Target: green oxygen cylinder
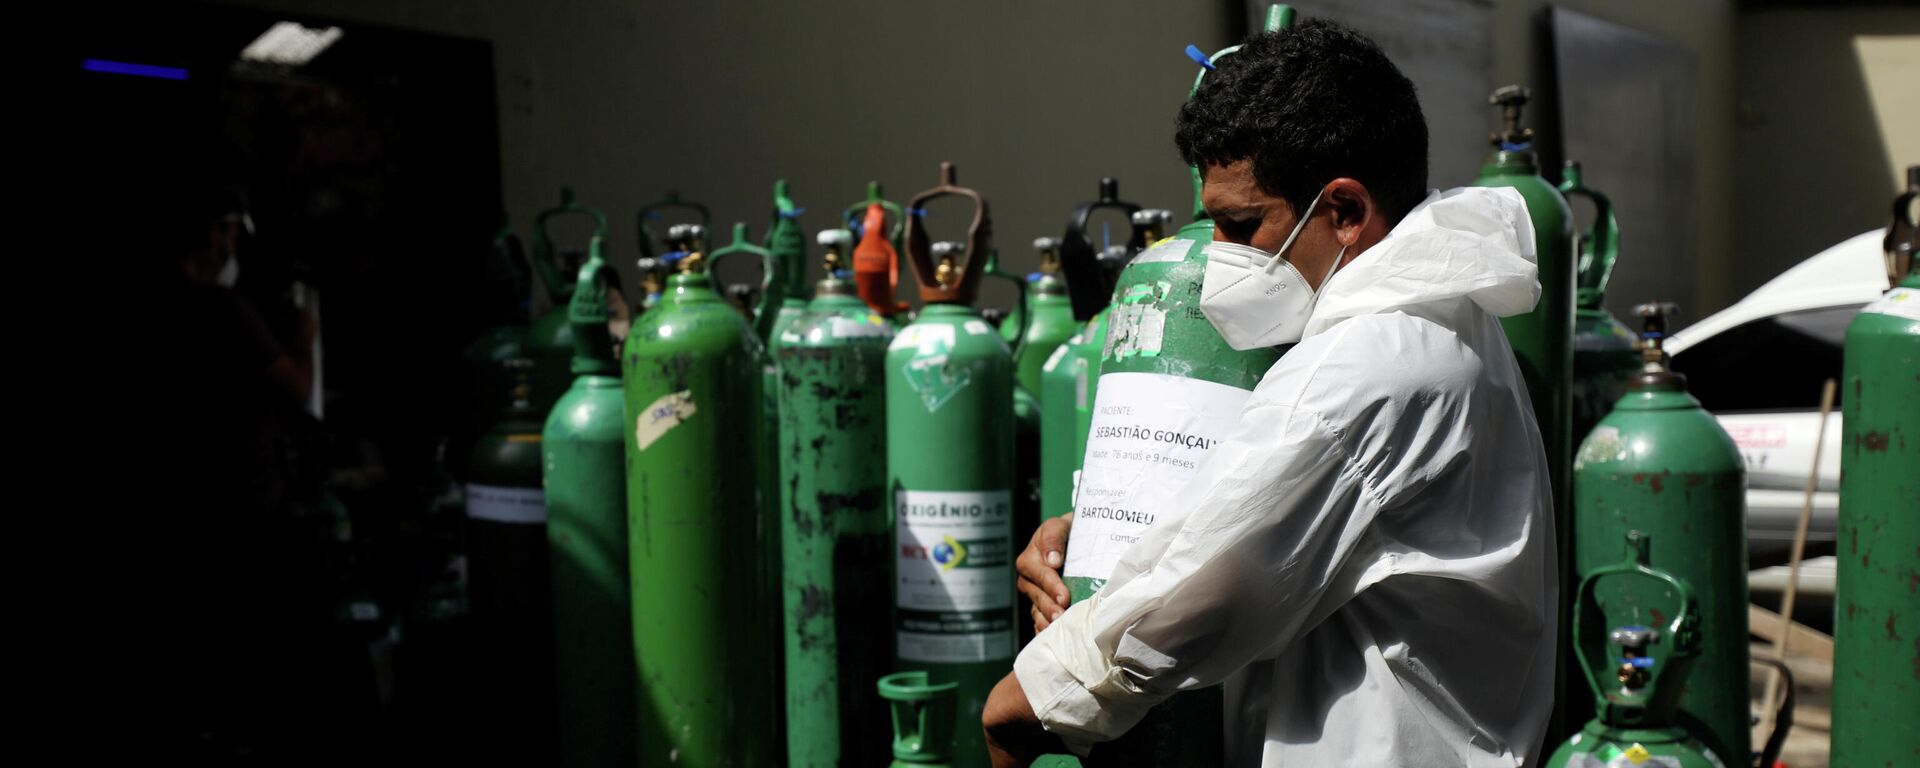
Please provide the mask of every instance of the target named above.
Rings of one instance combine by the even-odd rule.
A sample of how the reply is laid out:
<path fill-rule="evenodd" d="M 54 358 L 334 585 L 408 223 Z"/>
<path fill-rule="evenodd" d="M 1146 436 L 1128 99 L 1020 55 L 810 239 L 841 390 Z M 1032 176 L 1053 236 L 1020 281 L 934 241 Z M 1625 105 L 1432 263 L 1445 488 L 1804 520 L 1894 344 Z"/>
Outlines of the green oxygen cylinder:
<path fill-rule="evenodd" d="M 1907 168 L 1908 188 L 1896 201 L 1885 244 L 1889 275 L 1898 285 L 1854 318 L 1845 334 L 1842 415 L 1842 460 L 1838 540 L 1838 573 L 1831 744 L 1832 764 L 1838 766 L 1920 765 L 1920 739 L 1913 730 L 1920 717 L 1920 571 L 1920 271 L 1915 270 L 1916 228 L 1912 206 L 1920 194 L 1920 167 Z"/>
<path fill-rule="evenodd" d="M 697 202 L 682 200 L 677 191 L 669 190 L 662 199 L 640 207 L 636 214 L 639 257 L 637 263 L 640 280 L 638 295 L 642 297 L 641 312 L 651 309 L 659 300 L 670 266 L 654 246 L 657 237 L 662 242 L 667 242 L 662 233 L 670 233 L 672 225 L 666 223 L 666 212 L 673 211 L 690 216 L 692 220 L 678 223 L 696 224 L 703 231 L 711 231 L 712 217 L 707 207 Z M 668 242 L 667 252 L 674 252 L 674 247 Z"/>
<path fill-rule="evenodd" d="M 635 764 L 635 671 L 628 567 L 624 440 L 624 403 L 603 285 L 618 278 L 608 269 L 596 238 L 581 269 L 568 310 L 576 346 L 573 384 L 549 413 L 541 442 L 551 588 L 559 766 L 627 768 Z"/>
<path fill-rule="evenodd" d="M 775 209 L 765 245 L 778 266 L 769 289 L 778 291 L 781 297 L 770 338 L 776 338 L 807 309 L 809 287 L 803 279 L 806 271 L 806 238 L 797 218 L 805 211 L 791 200 L 789 185 L 786 180 L 777 180 L 774 186 Z"/>
<path fill-rule="evenodd" d="M 665 256 L 676 268 L 658 305 L 633 323 L 623 353 L 630 568 L 634 641 L 639 683 L 639 762 L 701 766 L 776 765 L 784 748 L 781 713 L 778 591 L 773 579 L 779 549 L 771 502 L 759 482 L 740 482 L 743 474 L 755 477 L 768 439 L 762 390 L 766 354 L 756 331 L 715 292 L 700 245 L 703 227 L 677 224 L 668 235 L 679 251 Z"/>
<path fill-rule="evenodd" d="M 1489 102 L 1502 110 L 1503 130 L 1490 135 L 1493 148 L 1473 186 L 1514 188 L 1525 201 L 1534 230 L 1540 297 L 1532 312 L 1499 319 L 1522 372 L 1545 449 L 1555 514 L 1556 553 L 1561 587 L 1556 636 L 1561 647 L 1569 642 L 1570 586 L 1577 583 L 1580 571 L 1575 570 L 1576 526 L 1572 519 L 1569 468 L 1573 448 L 1570 381 L 1573 369 L 1573 293 L 1572 234 L 1569 208 L 1559 192 L 1540 176 L 1531 129 L 1521 127 L 1521 110 L 1530 97 L 1527 88 L 1512 84 L 1493 91 Z M 1549 721 L 1548 740 L 1564 738 L 1571 729 L 1591 716 L 1585 696 L 1572 695 L 1582 672 L 1571 667 L 1571 659 L 1564 659 L 1555 674 L 1556 711 Z"/>
<path fill-rule="evenodd" d="M 883 744 L 867 736 L 884 717 L 883 704 L 866 686 L 890 668 L 890 623 L 887 557 L 893 547 L 887 497 L 885 363 L 894 328 L 859 298 L 845 266 L 853 235 L 845 229 L 829 229 L 818 234 L 826 249 L 825 272 L 806 311 L 787 326 L 773 345 L 779 371 L 781 530 L 789 766 L 878 765 L 888 758 Z"/>
<path fill-rule="evenodd" d="M 1093 383 L 1098 374 L 1098 353 L 1105 336 L 1105 316 L 1104 312 L 1084 325 L 1050 356 L 1043 370 L 1040 396 L 1041 418 L 1040 516 L 1043 521 L 1072 513 L 1072 487 L 1084 450 L 1086 431 L 1083 425 L 1090 425 Z"/>
<path fill-rule="evenodd" d="M 1679 700 L 1684 722 L 1718 754 L 1744 759 L 1749 753 L 1749 686 L 1745 509 L 1745 465 L 1731 437 L 1687 391 L 1684 376 L 1668 371 L 1662 346 L 1670 303 L 1656 302 L 1636 308 L 1643 319 L 1643 370 L 1629 381 L 1628 391 L 1581 445 L 1574 464 L 1575 567 L 1581 574 L 1617 561 L 1617 543 L 1627 530 L 1641 531 L 1654 542 L 1650 564 L 1684 581 L 1698 595 L 1702 638 L 1699 661 Z"/>
<path fill-rule="evenodd" d="M 1571 386 L 1571 438 L 1577 445 L 1625 393 L 1628 379 L 1640 369 L 1640 356 L 1636 346 L 1636 335 L 1604 308 L 1604 291 L 1617 257 L 1619 231 L 1611 202 L 1604 194 L 1585 186 L 1579 162 L 1567 161 L 1559 190 L 1566 199 L 1587 198 L 1596 210 L 1592 227 L 1578 234 L 1573 249 L 1576 259 L 1576 311 L 1573 341 L 1573 376 Z"/>
<path fill-rule="evenodd" d="M 552 304 L 552 309 L 534 320 L 528 332 L 525 349 L 535 365 L 532 380 L 532 408 L 542 418 L 573 383 L 572 364 L 575 350 L 567 307 L 575 288 L 573 280 L 579 265 L 557 253 L 548 229 L 550 220 L 563 216 L 588 216 L 594 223 L 593 239 L 604 243 L 607 232 L 606 218 L 599 210 L 577 203 L 572 187 L 562 187 L 560 205 L 541 212 L 536 219 L 533 262 Z"/>
<path fill-rule="evenodd" d="M 1074 602 L 1088 598 L 1102 587 L 1123 553 L 1163 510 L 1176 508 L 1183 502 L 1174 496 L 1192 478 L 1211 446 L 1231 431 L 1254 387 L 1286 349 L 1232 350 L 1199 309 L 1207 246 L 1214 237 L 1212 221 L 1200 219 L 1139 253 L 1120 275 L 1109 314 L 1107 335 L 1100 360 L 1100 375 L 1063 572 Z M 1178 695 L 1156 709 L 1120 739 L 1096 747 L 1085 762 L 1090 765 L 1218 766 L 1224 761 L 1220 689 L 1215 687 Z M 1293 9 L 1278 3 L 1269 9 L 1264 29 L 1277 32 L 1292 23 Z M 1236 45 L 1216 53 L 1208 63 L 1239 50 Z M 1207 71 L 1204 67 L 1194 83 L 1197 91 Z M 1200 194 L 1196 170 L 1195 202 Z"/>
<path fill-rule="evenodd" d="M 917 215 L 907 218 L 906 255 L 917 276 L 924 309 L 891 341 L 886 360 L 888 486 L 894 511 L 894 571 L 895 659 L 900 668 L 925 669 L 931 683 L 957 683 L 954 732 L 962 735 L 953 752 L 953 764 L 983 766 L 987 760 L 978 722 L 987 693 L 1010 670 L 1014 647 L 1014 598 L 1012 564 L 1014 458 L 1012 354 L 1000 335 L 970 308 L 991 246 L 991 222 L 986 198 L 956 184 L 953 163 L 941 164 L 940 184 L 915 196 L 906 207 L 921 211 L 933 198 L 962 197 L 976 206 L 964 249 L 934 263 L 928 231 Z"/>
<path fill-rule="evenodd" d="M 1120 272 L 1133 252 L 1132 244 L 1142 238 L 1140 205 L 1119 199 L 1117 180 L 1107 177 L 1100 179 L 1098 198 L 1075 206 L 1070 212 L 1063 237 L 1058 242 L 1061 274 L 1065 279 L 1075 321 L 1082 323 L 1078 330 L 1049 357 L 1041 377 L 1041 517 L 1046 520 L 1072 513 L 1072 491 L 1084 456 L 1099 371 L 1099 359 L 1106 337 L 1108 304 Z M 1102 253 L 1086 231 L 1094 212 L 1108 210 L 1128 216 L 1134 228 L 1127 244 L 1107 244 L 1112 253 Z"/>
<path fill-rule="evenodd" d="M 458 444 L 464 449 L 491 426 L 494 420 L 509 404 L 513 387 L 513 376 L 506 361 L 525 357 L 524 346 L 528 330 L 529 276 L 520 241 L 504 218 L 494 238 L 490 255 L 481 272 L 482 283 L 486 288 L 486 319 L 492 324 L 480 332 L 462 351 L 469 382 L 470 426 Z"/>
<path fill-rule="evenodd" d="M 545 503 L 541 481 L 541 414 L 533 409 L 531 380 L 535 363 L 523 358 L 506 363 L 515 378 L 511 401 L 489 432 L 475 444 L 470 460 L 465 495 L 467 558 L 471 602 L 479 645 L 481 733 L 490 751 L 519 760 L 536 760 L 549 749 L 552 731 L 550 624 Z"/>
<path fill-rule="evenodd" d="M 1043 236 L 1034 241 L 1034 247 L 1039 254 L 1039 269 L 1029 277 L 1028 323 L 1016 362 L 1016 379 L 1018 384 L 1037 397 L 1041 391 L 1041 377 L 1044 364 L 1057 348 L 1078 330 L 1064 284 L 1058 275 L 1058 239 Z"/>
<path fill-rule="evenodd" d="M 1593 694 L 1598 716 L 1560 746 L 1546 763 L 1549 768 L 1598 768 L 1650 766 L 1665 768 L 1725 768 L 1730 764 L 1686 727 L 1677 703 L 1703 643 L 1700 615 L 1687 582 L 1650 565 L 1649 544 L 1658 540 L 1628 530 L 1628 560 L 1591 569 L 1573 599 L 1576 611 L 1572 621 L 1575 660 Z M 1728 755 L 1736 765 L 1746 765 L 1743 755 Z M 1597 555 L 1602 548 L 1591 542 Z"/>
<path fill-rule="evenodd" d="M 778 515 L 780 508 L 779 424 L 777 390 L 779 384 L 775 362 L 770 353 L 761 357 L 761 422 L 748 445 L 759 496 L 769 513 L 762 523 L 766 529 L 759 532 L 770 544 L 751 564 L 756 571 L 755 584 L 771 613 L 762 616 L 768 623 L 766 630 L 776 637 L 782 628 L 782 564 Z M 706 260 L 709 272 L 717 274 L 719 265 L 735 256 L 748 256 L 759 262 L 760 285 L 727 285 L 728 296 L 738 297 L 736 308 L 750 325 L 763 350 L 769 348 L 773 327 L 778 323 L 785 293 L 781 286 L 786 265 L 773 250 L 751 244 L 746 223 L 734 223 L 731 244 L 711 251 Z M 779 690 L 785 681 L 785 657 L 776 641 L 767 671 L 769 692 Z M 776 744 L 785 746 L 785 730 L 770 735 Z M 775 696 L 776 707 L 784 704 L 784 698 Z M 782 718 L 776 722 L 783 730 L 788 723 Z M 689 231 L 699 238 L 701 232 L 695 227 Z M 784 184 L 776 190 L 784 195 Z"/>

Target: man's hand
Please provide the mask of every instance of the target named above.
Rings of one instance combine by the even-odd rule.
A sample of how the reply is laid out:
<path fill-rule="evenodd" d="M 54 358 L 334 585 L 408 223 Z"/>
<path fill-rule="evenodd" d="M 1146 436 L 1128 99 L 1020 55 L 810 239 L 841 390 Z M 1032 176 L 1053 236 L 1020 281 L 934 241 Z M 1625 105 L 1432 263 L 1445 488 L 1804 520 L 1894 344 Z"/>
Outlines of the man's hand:
<path fill-rule="evenodd" d="M 1072 519 L 1071 514 L 1044 521 L 1035 532 L 1028 546 L 1016 559 L 1016 569 L 1019 577 L 1018 588 L 1032 603 L 1031 615 L 1036 632 L 1043 630 L 1065 610 L 1070 601 L 1069 592 L 1060 575 L 1064 562 L 1064 554 Z"/>
<path fill-rule="evenodd" d="M 1057 737 L 1044 729 L 1030 705 L 1015 675 L 1009 674 L 998 683 L 990 693 L 983 709 L 982 723 L 991 763 L 996 768 L 1016 768 L 1030 765 L 1034 759 L 1046 754 L 1066 754 L 1066 749 Z"/>

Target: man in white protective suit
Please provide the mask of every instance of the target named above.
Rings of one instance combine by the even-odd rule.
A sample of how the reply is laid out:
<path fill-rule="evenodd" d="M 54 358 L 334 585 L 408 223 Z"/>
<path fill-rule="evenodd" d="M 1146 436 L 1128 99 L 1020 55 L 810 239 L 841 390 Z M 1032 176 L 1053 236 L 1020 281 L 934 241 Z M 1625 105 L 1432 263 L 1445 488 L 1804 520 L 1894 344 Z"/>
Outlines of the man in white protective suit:
<path fill-rule="evenodd" d="M 1234 55 L 1223 57 L 1179 115 L 1176 140 L 1184 159 L 1203 170 L 1203 206 L 1216 224 L 1199 306 L 1232 347 L 1248 349 L 1298 342 L 1259 381 L 1230 435 L 1207 454 L 1173 508 L 1161 509 L 1095 597 L 1070 604 L 1060 573 L 1070 517 L 1043 525 L 1016 564 L 1039 632 L 989 698 L 982 722 L 996 765 L 1025 765 L 1038 755 L 1114 740 L 1172 694 L 1232 682 L 1224 725 L 1228 764 L 1242 766 L 1513 766 L 1534 764 L 1552 701 L 1557 580 L 1545 453 L 1516 361 L 1496 318 L 1529 312 L 1539 298 L 1532 230 L 1523 200 L 1512 189 L 1426 189 L 1427 131 L 1413 86 L 1369 39 L 1334 23 L 1308 22 L 1256 37 Z"/>

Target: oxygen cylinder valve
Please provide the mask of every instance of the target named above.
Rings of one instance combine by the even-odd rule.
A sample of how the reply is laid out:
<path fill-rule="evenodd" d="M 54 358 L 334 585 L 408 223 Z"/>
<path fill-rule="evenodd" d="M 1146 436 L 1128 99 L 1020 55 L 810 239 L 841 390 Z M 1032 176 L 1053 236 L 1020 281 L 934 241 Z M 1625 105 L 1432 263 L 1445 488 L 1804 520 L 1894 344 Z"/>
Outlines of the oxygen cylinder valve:
<path fill-rule="evenodd" d="M 1920 226 L 1917 226 L 1914 205 L 1920 198 L 1920 164 L 1906 168 L 1906 188 L 1893 202 L 1891 218 L 1883 244 L 1890 285 L 1898 286 L 1907 275 L 1913 272 L 1915 251 L 1920 248 Z"/>
<path fill-rule="evenodd" d="M 839 277 L 845 265 L 845 254 L 853 242 L 852 232 L 846 229 L 827 229 L 819 232 L 816 236 L 817 242 L 827 250 L 822 259 L 828 277 Z"/>
<path fill-rule="evenodd" d="M 1142 209 L 1131 214 L 1131 223 L 1140 234 L 1141 242 L 1135 243 L 1135 248 L 1144 249 L 1163 237 L 1172 220 L 1172 211 L 1164 209 Z"/>
<path fill-rule="evenodd" d="M 1642 372 L 1630 380 L 1629 387 L 1635 389 L 1643 389 L 1653 385 L 1672 386 L 1684 386 L 1685 377 L 1670 370 L 1663 343 L 1667 335 L 1667 317 L 1677 312 L 1677 304 L 1669 301 L 1655 301 L 1635 306 L 1635 313 L 1643 319 L 1640 346 L 1642 357 Z"/>
<path fill-rule="evenodd" d="M 726 292 L 727 296 L 738 310 L 751 321 L 753 308 L 757 291 L 755 286 L 744 284 L 727 285 Z"/>
<path fill-rule="evenodd" d="M 516 357 L 502 361 L 501 366 L 508 371 L 513 383 L 511 394 L 512 407 L 516 410 L 531 409 L 532 386 L 531 379 L 535 363 L 532 359 L 524 357 Z"/>
<path fill-rule="evenodd" d="M 1663 341 L 1666 336 L 1666 316 L 1677 312 L 1677 304 L 1673 302 L 1656 301 L 1637 305 L 1634 310 L 1642 319 L 1642 344 L 1643 358 L 1649 366 L 1658 365 L 1664 366 L 1665 360 Z"/>
<path fill-rule="evenodd" d="M 941 289 L 946 289 L 952 286 L 956 276 L 954 263 L 957 255 L 964 252 L 965 244 L 953 241 L 935 242 L 931 247 L 931 253 L 937 265 L 935 273 L 935 282 Z"/>
<path fill-rule="evenodd" d="M 1530 90 L 1518 84 L 1499 87 L 1489 97 L 1489 104 L 1500 108 L 1503 130 L 1490 135 L 1490 142 L 1495 149 L 1514 150 L 1527 149 L 1533 136 L 1532 129 L 1520 127 L 1522 109 L 1530 99 Z"/>
<path fill-rule="evenodd" d="M 1047 237 L 1038 237 L 1033 242 L 1033 246 L 1039 255 L 1039 273 L 1045 275 L 1052 275 L 1057 273 L 1059 268 L 1058 253 L 1060 242 L 1059 238 Z"/>
<path fill-rule="evenodd" d="M 1617 678 L 1624 688 L 1635 690 L 1644 687 L 1649 679 L 1654 660 L 1648 653 L 1648 647 L 1658 640 L 1658 630 L 1642 626 L 1627 626 L 1614 629 L 1610 634 L 1610 641 L 1621 649 L 1622 661 L 1616 673 Z"/>
<path fill-rule="evenodd" d="M 706 230 L 704 226 L 696 224 L 677 224 L 669 228 L 668 241 L 683 254 L 673 265 L 682 273 L 690 273 L 704 270 L 705 255 L 702 251 Z"/>

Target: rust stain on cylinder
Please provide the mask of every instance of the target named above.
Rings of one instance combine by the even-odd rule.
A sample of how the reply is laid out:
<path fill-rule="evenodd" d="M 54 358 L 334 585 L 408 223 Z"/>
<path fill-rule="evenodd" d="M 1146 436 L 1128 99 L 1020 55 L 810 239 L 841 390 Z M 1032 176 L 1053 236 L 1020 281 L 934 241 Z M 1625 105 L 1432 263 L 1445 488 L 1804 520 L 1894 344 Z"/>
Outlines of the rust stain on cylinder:
<path fill-rule="evenodd" d="M 1869 431 L 1859 436 L 1861 447 L 1870 452 L 1882 452 L 1886 451 L 1890 443 L 1888 436 L 1884 433 L 1876 431 Z"/>

